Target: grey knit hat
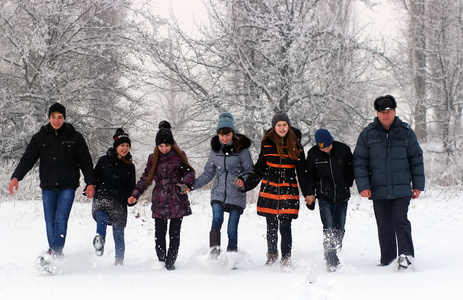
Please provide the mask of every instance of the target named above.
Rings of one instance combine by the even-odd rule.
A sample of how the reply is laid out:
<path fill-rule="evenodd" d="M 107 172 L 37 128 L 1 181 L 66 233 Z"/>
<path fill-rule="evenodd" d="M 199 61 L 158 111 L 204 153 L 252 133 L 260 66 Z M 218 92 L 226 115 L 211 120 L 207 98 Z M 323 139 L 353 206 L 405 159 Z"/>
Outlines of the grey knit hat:
<path fill-rule="evenodd" d="M 283 111 L 279 111 L 273 116 L 272 121 L 272 128 L 274 128 L 276 124 L 280 121 L 286 121 L 290 127 L 291 125 L 288 115 Z"/>

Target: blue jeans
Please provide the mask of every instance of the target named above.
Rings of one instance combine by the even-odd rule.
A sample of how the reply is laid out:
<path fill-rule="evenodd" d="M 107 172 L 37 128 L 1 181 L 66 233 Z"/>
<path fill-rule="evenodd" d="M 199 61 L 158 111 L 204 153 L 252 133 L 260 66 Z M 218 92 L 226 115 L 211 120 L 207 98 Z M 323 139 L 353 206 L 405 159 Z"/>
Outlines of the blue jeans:
<path fill-rule="evenodd" d="M 345 229 L 347 206 L 348 202 L 346 201 L 338 203 L 332 203 L 326 200 L 319 199 L 319 204 L 320 214 L 323 225 L 323 230 L 334 229 L 344 233 Z"/>
<path fill-rule="evenodd" d="M 115 256 L 116 260 L 124 260 L 125 248 L 124 227 L 117 226 L 113 226 L 113 235 L 115 246 Z M 102 211 L 96 211 L 97 229 L 97 234 L 98 234 L 106 239 L 107 228 L 109 221 L 109 217 Z"/>
<path fill-rule="evenodd" d="M 67 226 L 75 195 L 75 189 L 65 189 L 57 191 L 47 190 L 42 190 L 42 195 L 46 229 L 49 248 L 55 251 L 57 255 L 62 255 L 62 251 L 64 247 L 67 230 Z"/>
<path fill-rule="evenodd" d="M 237 249 L 238 241 L 238 227 L 241 211 L 237 209 L 232 208 L 229 213 L 228 228 L 227 227 L 228 241 L 228 249 Z M 224 220 L 224 205 L 217 203 L 213 203 L 212 206 L 213 217 L 211 230 L 216 229 L 220 231 Z"/>
<path fill-rule="evenodd" d="M 324 249 L 324 255 L 328 266 L 336 266 L 340 263 L 337 255 L 342 247 L 342 241 L 344 236 L 347 208 L 348 201 L 337 203 L 332 203 L 326 200 L 319 199 L 320 214 L 323 225 L 324 243 L 323 241 Z"/>

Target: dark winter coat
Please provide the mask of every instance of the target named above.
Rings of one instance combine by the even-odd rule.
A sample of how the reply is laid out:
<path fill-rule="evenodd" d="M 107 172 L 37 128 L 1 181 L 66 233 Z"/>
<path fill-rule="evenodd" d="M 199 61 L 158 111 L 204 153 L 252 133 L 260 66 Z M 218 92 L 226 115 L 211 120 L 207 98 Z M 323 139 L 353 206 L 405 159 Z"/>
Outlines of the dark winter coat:
<path fill-rule="evenodd" d="M 368 189 L 372 190 L 370 199 L 394 199 L 412 196 L 412 189 L 424 190 L 425 183 L 425 179 L 423 159 L 423 154 L 414 132 L 407 123 L 403 122 L 396 116 L 395 119 L 389 131 L 384 128 L 376 117 L 374 121 L 367 126 L 359 135 L 353 157 L 353 162 L 356 184 L 359 192 Z"/>
<path fill-rule="evenodd" d="M 337 203 L 350 200 L 350 188 L 353 184 L 354 178 L 354 173 L 352 163 L 352 153 L 350 147 L 343 143 L 337 141 L 333 141 L 330 153 L 323 152 L 317 145 L 312 147 L 308 152 L 306 161 L 307 177 L 308 178 L 307 191 L 308 195 L 316 195 L 317 199 L 322 199 L 333 203 Z"/>
<path fill-rule="evenodd" d="M 96 179 L 95 194 L 92 206 L 92 215 L 96 221 L 96 211 L 103 211 L 109 218 L 109 225 L 121 227 L 125 227 L 127 220 L 127 208 L 128 204 L 127 200 L 130 196 L 135 184 L 135 167 L 131 161 L 131 155 L 129 152 L 125 157 L 125 161 L 119 158 L 114 148 L 110 148 L 104 156 L 100 157 L 95 167 L 94 171 Z"/>
<path fill-rule="evenodd" d="M 247 190 L 255 188 L 262 179 L 257 205 L 257 214 L 261 216 L 276 216 L 297 219 L 300 205 L 299 197 L 298 180 L 305 198 L 306 194 L 305 188 L 306 178 L 304 149 L 300 146 L 302 151 L 298 160 L 293 160 L 288 157 L 282 158 L 278 155 L 276 144 L 269 137 L 262 142 L 259 157 L 254 167 L 254 172 L 248 179 L 245 186 Z M 301 135 L 299 130 L 295 128 L 291 128 L 300 141 Z"/>
<path fill-rule="evenodd" d="M 190 187 L 193 185 L 195 176 L 194 172 L 184 164 L 174 151 L 172 150 L 165 154 L 159 153 L 159 159 L 155 173 L 154 181 L 155 185 L 152 192 L 152 204 L 151 209 L 153 218 L 164 219 L 168 219 L 179 218 L 190 215 L 192 212 L 190 207 L 190 203 L 186 194 L 182 193 L 178 185 L 183 183 Z M 153 164 L 153 153 L 149 157 L 143 174 L 132 192 L 132 196 L 138 199 L 148 187 L 151 183 L 146 183 L 147 178 Z"/>
<path fill-rule="evenodd" d="M 40 158 L 39 165 L 40 187 L 44 190 L 61 190 L 70 188 L 75 189 L 79 186 L 80 169 L 84 175 L 84 179 L 87 184 L 95 184 L 95 180 L 92 161 L 87 145 L 83 137 L 71 124 L 65 123 L 56 131 L 50 124 L 42 126 L 38 133 L 34 134 L 23 155 L 17 167 L 11 177 L 21 180 Z"/>
<path fill-rule="evenodd" d="M 226 145 L 222 144 L 216 134 L 211 140 L 211 150 L 208 160 L 205 165 L 203 173 L 196 180 L 193 189 L 199 189 L 211 181 L 215 177 L 211 192 L 211 203 L 218 202 L 224 204 L 225 210 L 228 211 L 233 207 L 237 207 L 243 210 L 246 206 L 246 194 L 242 191 L 232 184 L 238 177 L 244 181 L 253 170 L 253 163 L 248 149 L 251 144 L 251 140 L 245 136 L 240 134 L 235 134 L 241 145 L 241 149 L 239 153 L 234 147 L 232 142 Z"/>

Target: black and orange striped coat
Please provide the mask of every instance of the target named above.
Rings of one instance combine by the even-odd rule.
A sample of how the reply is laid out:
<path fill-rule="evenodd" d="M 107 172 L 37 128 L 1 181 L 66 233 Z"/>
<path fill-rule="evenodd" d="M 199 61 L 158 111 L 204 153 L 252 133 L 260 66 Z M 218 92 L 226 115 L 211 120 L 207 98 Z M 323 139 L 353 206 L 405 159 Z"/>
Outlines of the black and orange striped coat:
<path fill-rule="evenodd" d="M 304 197 L 307 195 L 305 191 L 306 175 L 304 150 L 301 151 L 299 160 L 290 159 L 287 155 L 283 158 L 278 155 L 277 149 L 275 143 L 268 137 L 262 142 L 259 157 L 254 167 L 254 173 L 247 179 L 245 189 L 250 190 L 256 187 L 262 179 L 257 206 L 257 214 L 261 216 L 276 216 L 297 219 L 300 205 L 298 182 L 301 186 Z M 298 138 L 301 136 L 299 129 L 292 128 Z"/>

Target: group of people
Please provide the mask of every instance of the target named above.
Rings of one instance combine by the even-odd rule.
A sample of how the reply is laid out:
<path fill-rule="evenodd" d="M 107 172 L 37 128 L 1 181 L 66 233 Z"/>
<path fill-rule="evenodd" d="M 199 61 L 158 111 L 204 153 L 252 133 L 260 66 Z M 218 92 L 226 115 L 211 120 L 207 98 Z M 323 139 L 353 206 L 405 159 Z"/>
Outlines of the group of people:
<path fill-rule="evenodd" d="M 327 129 L 321 128 L 315 132 L 315 145 L 305 155 L 301 140 L 301 131 L 293 126 L 286 112 L 276 112 L 271 121 L 271 127 L 263 136 L 259 155 L 255 165 L 249 151 L 251 139 L 236 132 L 233 115 L 227 112 L 219 114 L 215 135 L 211 139 L 211 151 L 202 173 L 199 177 L 174 139 L 169 121 L 160 121 L 153 153 L 149 155 L 143 174 L 136 183 L 135 169 L 130 152 L 131 142 L 128 134 L 120 127 L 113 136 L 114 144 L 98 161 L 94 169 L 87 145 L 81 134 L 70 124 L 65 122 L 66 110 L 61 104 L 55 103 L 48 109 L 49 124 L 45 125 L 32 138 L 11 178 L 9 190 L 12 195 L 18 187 L 18 183 L 40 158 L 39 170 L 50 258 L 62 257 L 68 220 L 81 170 L 86 184 L 85 193 L 88 198 L 93 198 L 92 213 L 97 228 L 93 243 L 97 256 L 104 253 L 107 226 L 112 225 L 115 248 L 115 265 L 123 265 L 125 251 L 124 232 L 127 221 L 127 206 L 134 205 L 153 182 L 151 211 L 155 224 L 155 248 L 158 259 L 169 270 L 174 270 L 179 248 L 182 219 L 192 213 L 187 194 L 201 188 L 214 180 L 211 190 L 212 223 L 209 238 L 210 258 L 216 260 L 221 253 L 221 231 L 226 211 L 228 216 L 226 252 L 238 252 L 238 226 L 241 215 L 246 207 L 246 192 L 260 185 L 257 207 L 257 214 L 266 218 L 267 266 L 275 265 L 281 254 L 280 267 L 285 268 L 291 266 L 292 237 L 291 221 L 298 218 L 301 193 L 308 209 L 314 210 L 317 198 L 323 229 L 324 255 L 328 271 L 335 271 L 340 262 L 338 256 L 345 232 L 347 205 L 354 179 L 361 196 L 372 200 L 377 224 L 380 249 L 380 265 L 388 265 L 397 259 L 398 268 L 408 268 L 413 261 L 414 251 L 410 223 L 407 216 L 410 200 L 419 197 L 425 182 L 422 151 L 413 130 L 396 115 L 397 102 L 393 96 L 388 95 L 375 98 L 374 106 L 378 116 L 360 133 L 353 153 L 348 145 L 335 140 Z M 167 231 L 170 237 L 168 247 L 166 241 Z M 279 254 L 278 247 L 279 235 L 281 239 Z"/>

